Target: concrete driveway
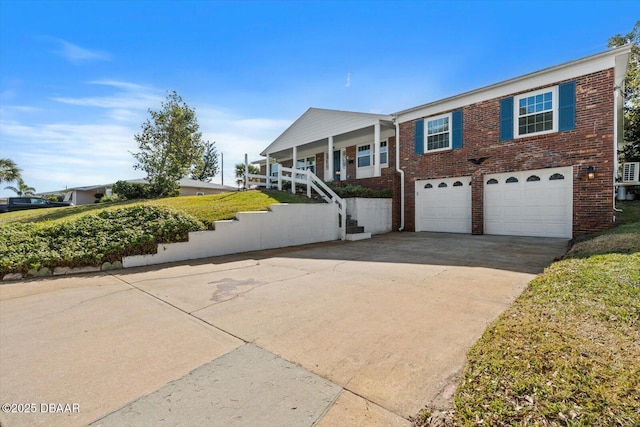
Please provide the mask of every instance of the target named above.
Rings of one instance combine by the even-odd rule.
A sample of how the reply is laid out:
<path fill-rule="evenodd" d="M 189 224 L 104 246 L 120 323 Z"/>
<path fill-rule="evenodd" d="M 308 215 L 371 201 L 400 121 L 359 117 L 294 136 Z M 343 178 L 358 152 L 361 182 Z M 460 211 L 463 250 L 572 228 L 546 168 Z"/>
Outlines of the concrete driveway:
<path fill-rule="evenodd" d="M 450 396 L 469 347 L 480 337 L 486 326 L 512 303 L 531 279 L 565 251 L 567 240 L 425 233 L 391 233 L 365 241 L 327 243 L 116 272 L 45 279 L 0 285 L 0 403 L 6 404 L 0 416 L 2 426 L 60 425 L 133 426 L 224 426 L 235 425 L 268 426 L 403 425 L 427 403 Z"/>

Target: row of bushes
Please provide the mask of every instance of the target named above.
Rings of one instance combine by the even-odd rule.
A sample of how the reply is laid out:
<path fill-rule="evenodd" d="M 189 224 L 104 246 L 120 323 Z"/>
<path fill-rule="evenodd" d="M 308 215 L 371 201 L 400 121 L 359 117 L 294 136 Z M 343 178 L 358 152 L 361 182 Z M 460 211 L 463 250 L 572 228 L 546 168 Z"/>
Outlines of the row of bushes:
<path fill-rule="evenodd" d="M 124 256 L 152 253 L 156 252 L 158 243 L 182 241 L 187 240 L 189 231 L 205 230 L 206 226 L 196 218 L 165 207 L 138 205 L 103 211 L 60 223 L 0 224 L 0 278 L 8 273 L 25 273 L 31 269 L 63 267 L 98 266 L 105 262 L 121 261 Z"/>
<path fill-rule="evenodd" d="M 101 193 L 95 194 L 96 202 L 115 202 L 127 200 L 150 199 L 161 197 L 174 197 L 179 195 L 179 186 L 175 185 L 168 190 L 160 184 L 133 183 L 121 180 L 116 182 L 112 187 L 112 196 L 106 196 Z"/>
<path fill-rule="evenodd" d="M 335 182 L 325 182 L 340 198 L 358 197 L 365 198 L 392 198 L 392 191 L 389 189 L 384 189 L 378 190 L 348 183 L 343 185 Z"/>

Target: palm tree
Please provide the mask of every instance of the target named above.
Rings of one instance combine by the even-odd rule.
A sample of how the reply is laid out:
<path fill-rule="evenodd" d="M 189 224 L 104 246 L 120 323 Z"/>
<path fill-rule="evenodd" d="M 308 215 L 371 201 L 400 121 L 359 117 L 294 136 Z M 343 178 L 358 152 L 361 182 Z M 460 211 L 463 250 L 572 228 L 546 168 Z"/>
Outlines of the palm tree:
<path fill-rule="evenodd" d="M 20 178 L 16 179 L 18 185 L 17 187 L 9 186 L 8 186 L 4 188 L 12 191 L 15 192 L 17 196 L 30 196 L 34 195 L 35 191 L 36 191 L 35 188 L 31 187 L 24 183 L 24 181 Z"/>
<path fill-rule="evenodd" d="M 236 163 L 235 168 L 236 184 L 242 188 L 246 189 L 245 173 L 245 163 Z M 260 174 L 260 168 L 252 164 L 248 164 L 248 170 L 249 174 Z M 255 181 L 255 179 L 250 179 L 250 181 Z"/>
<path fill-rule="evenodd" d="M 11 159 L 7 158 L 0 158 L 0 183 L 5 182 L 17 181 L 20 179 L 20 175 L 21 171 Z"/>

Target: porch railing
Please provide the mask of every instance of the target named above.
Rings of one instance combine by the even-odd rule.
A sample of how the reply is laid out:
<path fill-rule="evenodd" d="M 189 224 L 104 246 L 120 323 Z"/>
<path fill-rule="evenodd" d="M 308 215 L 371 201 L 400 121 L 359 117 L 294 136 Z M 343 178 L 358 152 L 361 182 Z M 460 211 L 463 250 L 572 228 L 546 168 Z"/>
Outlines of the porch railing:
<path fill-rule="evenodd" d="M 277 175 L 272 176 L 248 173 L 248 165 L 245 169 L 245 184 L 248 189 L 250 185 L 271 188 L 275 186 L 281 191 L 286 183 L 290 183 L 292 193 L 296 193 L 296 187 L 306 187 L 306 196 L 311 198 L 313 190 L 327 203 L 337 205 L 339 217 L 339 228 L 341 241 L 346 239 L 346 201 L 340 197 L 310 170 L 284 167 L 278 164 Z"/>

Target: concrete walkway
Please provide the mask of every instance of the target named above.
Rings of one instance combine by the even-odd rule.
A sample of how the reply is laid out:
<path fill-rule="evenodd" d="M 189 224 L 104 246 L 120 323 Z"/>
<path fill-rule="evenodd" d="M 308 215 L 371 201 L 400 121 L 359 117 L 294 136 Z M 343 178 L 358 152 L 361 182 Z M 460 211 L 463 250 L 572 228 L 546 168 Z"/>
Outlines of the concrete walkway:
<path fill-rule="evenodd" d="M 290 426 L 409 425 L 408 418 L 434 399 L 450 397 L 467 351 L 492 321 L 514 301 L 529 281 L 566 248 L 566 240 L 424 233 L 392 233 L 361 242 L 337 242 L 208 259 L 193 262 L 88 275 L 43 279 L 0 285 L 0 403 L 17 404 L 0 415 L 1 426 L 61 425 L 131 426 Z"/>

